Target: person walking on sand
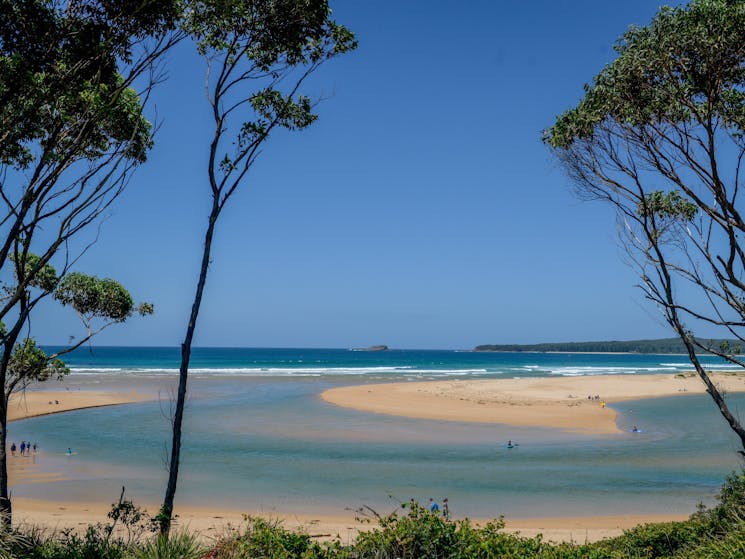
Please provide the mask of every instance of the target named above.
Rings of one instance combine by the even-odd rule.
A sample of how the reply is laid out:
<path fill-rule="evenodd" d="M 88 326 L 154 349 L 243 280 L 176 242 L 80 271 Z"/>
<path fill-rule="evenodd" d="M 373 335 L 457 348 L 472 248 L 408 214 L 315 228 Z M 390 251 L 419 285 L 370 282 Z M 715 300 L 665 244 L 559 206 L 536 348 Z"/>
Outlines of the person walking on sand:
<path fill-rule="evenodd" d="M 447 520 L 449 520 L 450 513 L 449 508 L 448 499 L 444 497 L 443 502 L 442 513 L 443 517 Z"/>
<path fill-rule="evenodd" d="M 20 454 L 21 456 L 25 455 L 25 451 L 26 447 L 25 441 L 22 441 L 20 447 Z"/>
<path fill-rule="evenodd" d="M 430 496 L 429 501 L 429 506 L 430 512 L 435 513 L 439 512 L 439 507 L 437 503 Z"/>
<path fill-rule="evenodd" d="M 15 442 L 12 442 L 10 448 L 12 456 L 16 456 L 16 447 L 17 449 Z"/>

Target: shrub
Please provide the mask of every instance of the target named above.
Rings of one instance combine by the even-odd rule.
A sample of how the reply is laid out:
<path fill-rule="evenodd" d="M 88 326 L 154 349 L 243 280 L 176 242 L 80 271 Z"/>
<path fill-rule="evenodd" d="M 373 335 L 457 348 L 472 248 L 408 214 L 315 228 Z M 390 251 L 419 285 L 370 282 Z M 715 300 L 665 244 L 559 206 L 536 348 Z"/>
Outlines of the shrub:
<path fill-rule="evenodd" d="M 283 527 L 281 521 L 248 516 L 244 516 L 246 524 L 241 533 L 234 533 L 222 538 L 215 548 L 212 555 L 215 559 L 246 559 L 251 558 L 274 559 L 295 559 L 315 557 L 325 557 L 325 551 L 319 544 L 312 542 L 310 536 L 306 532 L 295 530 L 289 530 Z"/>
<path fill-rule="evenodd" d="M 193 534 L 183 530 L 176 531 L 172 530 L 169 535 L 163 535 L 159 534 L 146 542 L 140 548 L 140 545 L 134 554 L 135 559 L 198 559 L 204 555 L 206 551 L 206 546 L 199 541 L 198 534 Z"/>

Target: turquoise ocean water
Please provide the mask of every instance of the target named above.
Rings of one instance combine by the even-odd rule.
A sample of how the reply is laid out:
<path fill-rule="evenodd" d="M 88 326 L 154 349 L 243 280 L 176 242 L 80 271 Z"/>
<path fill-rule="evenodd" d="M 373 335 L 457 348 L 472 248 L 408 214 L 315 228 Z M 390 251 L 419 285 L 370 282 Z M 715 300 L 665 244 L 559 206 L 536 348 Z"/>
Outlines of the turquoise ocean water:
<path fill-rule="evenodd" d="M 367 505 L 385 512 L 401 501 L 448 497 L 455 514 L 474 517 L 531 516 L 692 512 L 698 502 L 711 502 L 725 475 L 740 466 L 735 454 L 737 443 L 708 397 L 691 395 L 619 404 L 620 426 L 640 425 L 643 433 L 612 436 L 584 436 L 552 430 L 399 418 L 339 408 L 321 401 L 318 394 L 328 388 L 358 383 L 436 379 L 674 373 L 692 369 L 683 356 L 402 351 L 372 352 L 311 349 L 209 349 L 197 349 L 193 354 L 178 502 L 254 511 L 343 513 L 345 509 Z M 13 495 L 53 499 L 115 499 L 123 484 L 132 498 L 144 503 L 159 503 L 165 482 L 170 395 L 177 379 L 178 348 L 97 348 L 74 353 L 67 360 L 73 370 L 66 384 L 71 390 L 131 388 L 159 392 L 158 401 L 79 411 L 29 419 L 10 425 L 10 440 L 36 440 L 43 452 L 37 460 L 46 471 L 63 471 L 66 479 L 49 483 L 21 483 L 13 487 Z M 745 407 L 745 396 L 730 397 L 735 411 Z M 709 360 L 711 370 L 728 368 L 721 361 Z M 507 439 L 520 441 L 517 449 L 506 449 Z M 64 453 L 69 446 L 77 453 L 69 458 Z"/>

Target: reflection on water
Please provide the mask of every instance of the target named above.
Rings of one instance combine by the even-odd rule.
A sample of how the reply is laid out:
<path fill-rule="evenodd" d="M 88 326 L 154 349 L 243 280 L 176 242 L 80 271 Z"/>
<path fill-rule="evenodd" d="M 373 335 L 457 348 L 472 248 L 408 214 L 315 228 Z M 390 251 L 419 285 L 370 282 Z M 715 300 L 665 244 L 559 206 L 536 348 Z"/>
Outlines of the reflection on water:
<path fill-rule="evenodd" d="M 335 512 L 365 504 L 385 511 L 397 501 L 448 497 L 454 512 L 474 517 L 525 516 L 692 512 L 699 501 L 710 501 L 727 473 L 738 467 L 735 441 L 708 396 L 687 396 L 618 404 L 620 427 L 640 426 L 643 432 L 607 437 L 589 437 L 546 430 L 399 418 L 338 408 L 319 400 L 319 391 L 342 383 L 330 378 L 277 379 L 208 377 L 194 380 L 186 416 L 184 449 L 178 498 L 181 503 L 223 505 L 233 508 L 289 511 L 295 509 Z M 133 499 L 152 504 L 160 501 L 165 481 L 165 459 L 169 435 L 162 402 L 149 402 L 31 419 L 10 425 L 10 439 L 39 441 L 42 451 L 41 460 L 48 471 L 63 471 L 69 480 L 42 484 L 20 483 L 13 488 L 13 495 L 53 499 L 115 499 L 123 484 Z M 508 438 L 521 444 L 512 450 L 504 446 Z M 78 452 L 74 457 L 63 456 L 67 446 Z"/>

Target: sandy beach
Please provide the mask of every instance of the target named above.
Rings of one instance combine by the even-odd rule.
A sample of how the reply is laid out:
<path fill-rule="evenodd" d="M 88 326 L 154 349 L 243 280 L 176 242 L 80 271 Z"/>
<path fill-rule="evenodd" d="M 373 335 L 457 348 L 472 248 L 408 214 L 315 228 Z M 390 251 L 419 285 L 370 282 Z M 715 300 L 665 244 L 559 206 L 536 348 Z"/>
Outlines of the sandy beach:
<path fill-rule="evenodd" d="M 215 538 L 225 533 L 228 527 L 240 527 L 244 520 L 244 514 L 279 519 L 286 528 L 300 529 L 321 540 L 327 540 L 339 537 L 344 544 L 352 541 L 358 532 L 372 529 L 376 525 L 358 521 L 354 512 L 336 515 L 315 515 L 308 513 L 287 514 L 264 510 L 253 511 L 219 510 L 208 507 L 177 507 L 178 516 L 175 525 L 189 528 L 208 538 Z M 542 533 L 546 540 L 559 541 L 590 542 L 619 535 L 626 529 L 645 523 L 687 519 L 685 515 L 616 515 L 603 516 L 506 519 L 506 531 L 532 537 Z M 84 528 L 92 523 L 106 521 L 106 515 L 110 508 L 110 503 L 89 502 L 55 502 L 18 498 L 13 501 L 16 524 L 31 524 L 44 526 L 52 530 L 67 528 Z M 151 504 L 146 507 L 150 515 L 157 511 L 157 505 Z M 485 524 L 487 519 L 472 519 L 479 524 Z"/>
<path fill-rule="evenodd" d="M 630 400 L 705 393 L 705 388 L 698 376 L 687 375 L 618 375 L 476 380 L 459 380 L 360 385 L 330 389 L 321 394 L 322 399 L 335 405 L 370 412 L 426 419 L 503 424 L 518 426 L 558 428 L 580 433 L 597 434 L 612 434 L 622 432 L 616 425 L 617 414 L 608 404 Z M 729 392 L 745 392 L 745 373 L 714 373 L 712 378 L 722 390 Z"/>
<path fill-rule="evenodd" d="M 320 397 L 333 404 L 374 412 L 414 417 L 463 421 L 496 422 L 517 425 L 548 426 L 590 433 L 616 433 L 615 412 L 600 403 L 610 404 L 624 400 L 699 393 L 704 390 L 698 377 L 663 375 L 639 376 L 612 376 L 485 380 L 479 381 L 447 381 L 365 385 L 337 388 L 324 392 Z M 370 529 L 370 524 L 357 523 L 354 511 L 343 511 L 338 515 L 321 515 L 300 511 L 290 514 L 264 510 L 244 511 L 219 509 L 209 507 L 177 507 L 178 522 L 211 537 L 223 533 L 227 525 L 240 526 L 244 513 L 282 519 L 287 528 L 301 527 L 319 538 L 340 537 L 343 542 L 351 540 L 359 530 Z M 584 542 L 617 535 L 624 530 L 642 523 L 684 519 L 682 515 L 617 515 L 605 516 L 539 518 L 507 518 L 507 530 L 531 536 L 541 533 L 549 540 Z M 10 413 L 11 420 L 83 408 L 131 403 L 152 399 L 154 395 L 131 392 L 115 392 L 73 390 L 28 392 L 12 399 Z M 19 523 L 32 523 L 53 529 L 85 527 L 88 523 L 105 521 L 111 502 L 59 502 L 21 498 L 14 498 L 15 519 Z M 29 459 L 9 461 L 11 482 L 49 483 L 66 478 L 64 472 L 43 471 L 44 451 Z M 727 391 L 745 391 L 745 376 L 719 373 L 714 378 Z M 143 503 L 151 513 L 157 509 L 157 503 Z M 601 399 L 586 399 L 597 394 Z"/>
<path fill-rule="evenodd" d="M 61 391 L 27 391 L 14 394 L 10 397 L 8 412 L 8 420 L 13 421 L 31 417 L 89 408 L 140 402 L 153 399 L 154 395 L 135 392 L 118 392 L 79 390 Z"/>

